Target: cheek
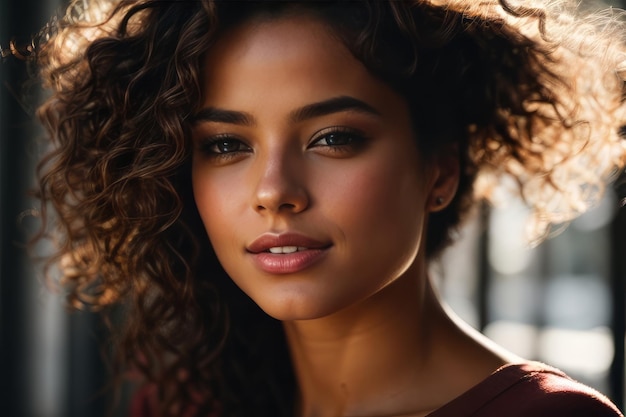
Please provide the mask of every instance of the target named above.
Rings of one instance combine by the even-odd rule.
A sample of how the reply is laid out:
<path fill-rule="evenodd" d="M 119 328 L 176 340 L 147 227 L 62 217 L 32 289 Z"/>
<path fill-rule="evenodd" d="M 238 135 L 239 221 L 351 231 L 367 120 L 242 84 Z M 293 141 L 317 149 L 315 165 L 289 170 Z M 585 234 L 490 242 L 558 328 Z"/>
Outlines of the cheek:
<path fill-rule="evenodd" d="M 347 170 L 341 180 L 335 182 L 335 186 L 326 188 L 324 199 L 334 203 L 328 206 L 327 216 L 335 221 L 346 238 L 344 251 L 351 260 L 353 272 L 362 277 L 371 277 L 373 285 L 384 286 L 401 276 L 413 264 L 421 246 L 425 220 L 425 197 L 426 181 L 420 174 L 420 169 L 413 160 L 390 156 L 371 161 L 358 169 Z"/>
<path fill-rule="evenodd" d="M 333 202 L 329 209 L 333 212 L 342 216 L 342 223 L 367 230 L 373 228 L 380 232 L 387 231 L 397 233 L 399 229 L 412 229 L 415 233 L 415 227 L 419 224 L 424 211 L 425 193 L 424 179 L 420 177 L 416 164 L 412 161 L 390 158 L 380 158 L 370 163 L 364 163 L 352 170 L 348 170 L 339 181 L 335 181 L 334 187 L 326 187 L 325 201 Z"/>

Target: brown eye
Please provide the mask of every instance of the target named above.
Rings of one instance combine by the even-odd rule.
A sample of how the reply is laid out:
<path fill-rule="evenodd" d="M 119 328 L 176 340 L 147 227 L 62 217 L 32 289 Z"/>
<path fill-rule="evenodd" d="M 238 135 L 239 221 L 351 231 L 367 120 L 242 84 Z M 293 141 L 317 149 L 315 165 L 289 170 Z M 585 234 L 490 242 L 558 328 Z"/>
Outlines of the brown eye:
<path fill-rule="evenodd" d="M 237 140 L 229 139 L 220 139 L 213 144 L 213 148 L 215 153 L 228 153 L 241 151 L 244 147 L 243 143 Z"/>
<path fill-rule="evenodd" d="M 352 144 L 355 140 L 354 135 L 341 132 L 333 132 L 335 133 L 330 133 L 319 139 L 314 143 L 318 146 L 344 146 Z"/>
<path fill-rule="evenodd" d="M 252 149 L 242 141 L 236 138 L 230 137 L 219 137 L 210 139 L 200 145 L 201 151 L 206 154 L 215 156 L 243 152 L 248 152 Z"/>
<path fill-rule="evenodd" d="M 328 148 L 329 150 L 336 151 L 352 149 L 356 149 L 365 144 L 366 140 L 365 136 L 360 132 L 350 128 L 344 127 L 332 127 L 323 130 L 317 133 L 311 143 L 310 148 Z"/>

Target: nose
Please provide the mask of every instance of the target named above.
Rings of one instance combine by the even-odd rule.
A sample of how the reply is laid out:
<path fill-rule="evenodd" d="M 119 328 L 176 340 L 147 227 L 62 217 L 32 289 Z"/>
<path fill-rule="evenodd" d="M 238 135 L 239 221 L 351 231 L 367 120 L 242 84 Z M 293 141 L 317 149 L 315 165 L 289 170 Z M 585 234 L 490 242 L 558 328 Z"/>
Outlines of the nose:
<path fill-rule="evenodd" d="M 310 203 L 309 196 L 306 187 L 304 170 L 297 157 L 283 152 L 277 152 L 265 158 L 261 158 L 257 161 L 258 167 L 254 203 L 256 211 L 262 214 L 267 213 L 298 213 L 307 209 Z"/>

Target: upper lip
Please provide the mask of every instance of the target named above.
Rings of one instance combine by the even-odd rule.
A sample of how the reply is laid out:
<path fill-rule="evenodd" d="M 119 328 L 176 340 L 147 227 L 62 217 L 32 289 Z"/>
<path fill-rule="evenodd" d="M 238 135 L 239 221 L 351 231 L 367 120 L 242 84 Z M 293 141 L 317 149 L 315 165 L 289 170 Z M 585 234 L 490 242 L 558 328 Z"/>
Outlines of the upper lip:
<path fill-rule="evenodd" d="M 329 243 L 325 243 L 309 237 L 296 233 L 289 233 L 277 234 L 267 233 L 260 236 L 256 239 L 246 248 L 248 252 L 255 253 L 259 253 L 269 251 L 270 248 L 276 247 L 295 246 L 310 249 L 324 249 L 332 245 Z"/>

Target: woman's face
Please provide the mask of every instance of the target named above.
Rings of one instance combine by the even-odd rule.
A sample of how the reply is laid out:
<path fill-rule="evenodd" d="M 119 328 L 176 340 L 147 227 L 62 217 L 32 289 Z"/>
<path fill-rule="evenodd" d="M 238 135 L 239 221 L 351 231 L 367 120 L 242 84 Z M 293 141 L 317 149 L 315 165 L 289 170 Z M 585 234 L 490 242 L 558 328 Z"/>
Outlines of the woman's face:
<path fill-rule="evenodd" d="M 416 147 L 406 102 L 367 70 L 323 24 L 305 17 L 293 17 L 249 23 L 224 35 L 208 53 L 203 70 L 203 105 L 194 122 L 193 190 L 197 207 L 219 260 L 234 282 L 269 315 L 282 320 L 312 319 L 327 316 L 367 299 L 410 272 L 420 259 L 427 212 L 434 204 L 442 178 L 438 164 L 422 160 Z"/>

